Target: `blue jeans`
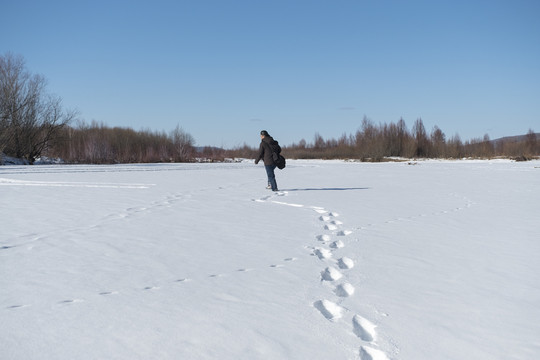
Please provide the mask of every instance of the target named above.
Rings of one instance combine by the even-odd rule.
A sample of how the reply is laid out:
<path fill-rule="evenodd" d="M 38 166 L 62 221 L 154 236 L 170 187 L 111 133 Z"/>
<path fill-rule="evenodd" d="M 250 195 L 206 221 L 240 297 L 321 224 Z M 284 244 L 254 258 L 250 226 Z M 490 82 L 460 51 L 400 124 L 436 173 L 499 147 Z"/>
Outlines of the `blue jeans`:
<path fill-rule="evenodd" d="M 276 167 L 276 165 L 265 165 L 265 167 L 267 174 L 268 178 L 268 182 L 274 192 L 278 190 L 274 172 L 274 170 Z"/>

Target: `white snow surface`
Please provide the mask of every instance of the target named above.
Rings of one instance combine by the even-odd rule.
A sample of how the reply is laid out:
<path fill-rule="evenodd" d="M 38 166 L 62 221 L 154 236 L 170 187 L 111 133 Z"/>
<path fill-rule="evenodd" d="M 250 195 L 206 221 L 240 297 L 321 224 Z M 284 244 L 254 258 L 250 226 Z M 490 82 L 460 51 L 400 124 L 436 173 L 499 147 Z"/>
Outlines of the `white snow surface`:
<path fill-rule="evenodd" d="M 249 161 L 231 164 L 148 164 L 98 166 L 82 165 L 0 166 L 0 359 L 236 359 L 539 359 L 540 351 L 540 162 L 482 161 L 419 161 L 414 167 L 402 162 L 376 164 L 317 160 L 288 162 L 287 168 L 276 173 L 280 192 L 267 191 L 265 170 Z"/>

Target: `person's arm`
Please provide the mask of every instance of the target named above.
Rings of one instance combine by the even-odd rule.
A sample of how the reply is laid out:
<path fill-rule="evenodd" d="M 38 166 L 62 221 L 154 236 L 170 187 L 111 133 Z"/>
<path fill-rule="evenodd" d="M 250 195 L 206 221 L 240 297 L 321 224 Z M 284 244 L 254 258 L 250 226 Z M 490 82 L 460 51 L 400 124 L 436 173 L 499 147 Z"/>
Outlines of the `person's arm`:
<path fill-rule="evenodd" d="M 255 161 L 255 164 L 259 164 L 258 163 L 264 156 L 264 149 L 262 141 L 259 148 L 259 154 Z"/>

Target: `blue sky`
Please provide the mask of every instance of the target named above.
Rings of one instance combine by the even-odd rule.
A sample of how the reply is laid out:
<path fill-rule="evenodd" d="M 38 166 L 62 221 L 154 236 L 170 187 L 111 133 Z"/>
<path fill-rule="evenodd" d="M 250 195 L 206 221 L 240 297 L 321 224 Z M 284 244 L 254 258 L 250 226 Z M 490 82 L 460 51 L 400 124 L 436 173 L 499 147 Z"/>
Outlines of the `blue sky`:
<path fill-rule="evenodd" d="M 410 129 L 417 118 L 421 117 L 428 132 L 437 124 L 449 138 L 457 133 L 465 140 L 489 135 L 492 139 L 502 136 L 524 134 L 530 129 L 540 131 L 540 0 L 479 1 L 292 0 L 88 1 L 17 1 L 3 2 L 0 26 L 0 54 L 12 53 L 23 56 L 30 71 L 44 75 L 48 80 L 48 90 L 62 97 L 65 108 L 78 110 L 81 118 L 89 122 L 93 120 L 113 126 L 170 131 L 178 124 L 195 138 L 197 144 L 230 147 L 259 144 L 259 130 L 266 129 L 282 144 L 297 142 L 303 138 L 310 142 L 318 131 L 325 139 L 356 132 L 365 116 L 377 123 L 391 123 L 403 118 Z"/>

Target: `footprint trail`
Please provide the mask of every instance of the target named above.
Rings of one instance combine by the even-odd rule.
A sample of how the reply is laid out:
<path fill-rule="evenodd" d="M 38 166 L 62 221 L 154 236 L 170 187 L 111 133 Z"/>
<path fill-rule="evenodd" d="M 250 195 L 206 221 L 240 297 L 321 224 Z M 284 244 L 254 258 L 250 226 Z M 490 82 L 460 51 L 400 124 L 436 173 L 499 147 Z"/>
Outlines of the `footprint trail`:
<path fill-rule="evenodd" d="M 295 204 L 272 200 L 272 195 L 254 201 L 267 202 L 295 207 L 312 209 L 316 213 L 318 220 L 322 222 L 322 233 L 316 237 L 317 244 L 314 246 L 306 245 L 305 249 L 310 249 L 312 256 L 316 256 L 324 265 L 320 272 L 321 284 L 333 285 L 333 291 L 329 292 L 328 296 L 335 296 L 335 300 L 330 298 L 325 298 L 315 301 L 312 305 L 323 317 L 333 323 L 343 323 L 344 314 L 353 312 L 352 319 L 348 324 L 349 330 L 343 333 L 343 336 L 352 333 L 361 341 L 360 348 L 350 349 L 363 360 L 388 360 L 387 356 L 378 346 L 375 342 L 377 338 L 376 325 L 362 316 L 343 306 L 343 302 L 354 295 L 356 290 L 354 285 L 347 281 L 347 273 L 355 267 L 355 261 L 347 256 L 342 256 L 335 260 L 333 255 L 337 252 L 343 253 L 346 249 L 346 238 L 354 231 L 340 228 L 345 224 L 335 218 L 339 217 L 339 212 L 329 211 L 322 207 L 314 206 L 309 207 L 299 204 Z M 286 196 L 286 192 L 277 196 Z M 333 237 L 342 237 L 337 240 Z"/>

